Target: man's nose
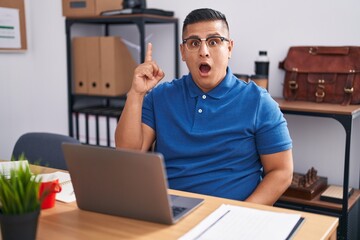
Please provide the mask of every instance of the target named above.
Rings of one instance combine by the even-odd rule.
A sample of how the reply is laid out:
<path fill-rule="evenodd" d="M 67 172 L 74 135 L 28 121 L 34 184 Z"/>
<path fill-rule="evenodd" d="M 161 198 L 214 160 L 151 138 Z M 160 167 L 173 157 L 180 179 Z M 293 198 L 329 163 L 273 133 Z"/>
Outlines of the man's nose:
<path fill-rule="evenodd" d="M 209 55 L 209 48 L 206 43 L 207 42 L 202 40 L 201 43 L 199 51 L 200 56 L 204 56 L 208 57 Z"/>

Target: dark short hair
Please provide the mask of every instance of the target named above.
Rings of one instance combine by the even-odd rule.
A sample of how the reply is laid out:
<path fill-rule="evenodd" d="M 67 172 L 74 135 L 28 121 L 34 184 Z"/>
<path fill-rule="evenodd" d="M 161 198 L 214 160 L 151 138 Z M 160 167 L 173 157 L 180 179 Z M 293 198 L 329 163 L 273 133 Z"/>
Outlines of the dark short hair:
<path fill-rule="evenodd" d="M 183 34 L 185 30 L 187 26 L 187 25 L 205 21 L 209 21 L 220 20 L 224 22 L 229 32 L 229 28 L 228 23 L 224 14 L 216 10 L 215 10 L 208 8 L 199 8 L 201 9 L 196 9 L 190 12 L 186 17 L 183 23 L 183 28 L 182 30 Z"/>

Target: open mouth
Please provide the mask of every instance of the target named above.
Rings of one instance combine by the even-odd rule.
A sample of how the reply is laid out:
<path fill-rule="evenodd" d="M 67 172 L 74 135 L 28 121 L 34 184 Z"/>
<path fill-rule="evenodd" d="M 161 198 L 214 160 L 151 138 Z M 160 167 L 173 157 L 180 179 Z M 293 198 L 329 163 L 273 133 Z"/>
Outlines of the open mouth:
<path fill-rule="evenodd" d="M 201 64 L 199 68 L 200 72 L 203 73 L 207 73 L 211 70 L 211 66 L 207 64 Z"/>

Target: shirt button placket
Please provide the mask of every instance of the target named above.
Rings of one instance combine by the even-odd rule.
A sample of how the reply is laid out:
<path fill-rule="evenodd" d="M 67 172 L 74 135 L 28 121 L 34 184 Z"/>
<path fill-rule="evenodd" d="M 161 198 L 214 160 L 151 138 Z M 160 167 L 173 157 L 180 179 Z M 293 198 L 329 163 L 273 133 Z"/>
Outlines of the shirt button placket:
<path fill-rule="evenodd" d="M 198 114 L 199 112 L 201 114 L 203 111 L 200 107 L 198 110 Z M 202 99 L 205 100 L 206 99 L 206 95 L 204 95 L 206 94 L 202 95 Z"/>

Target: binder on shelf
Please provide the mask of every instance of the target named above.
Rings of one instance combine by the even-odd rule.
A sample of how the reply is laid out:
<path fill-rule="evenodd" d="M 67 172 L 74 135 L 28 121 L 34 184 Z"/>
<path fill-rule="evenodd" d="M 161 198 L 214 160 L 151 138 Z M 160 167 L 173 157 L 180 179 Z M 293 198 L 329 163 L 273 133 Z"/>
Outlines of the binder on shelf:
<path fill-rule="evenodd" d="M 89 121 L 88 125 L 89 129 L 88 128 L 89 140 L 89 144 L 93 145 L 97 145 L 97 139 L 96 124 L 97 118 L 96 120 L 96 115 L 90 114 L 88 114 L 88 121 Z"/>
<path fill-rule="evenodd" d="M 110 36 L 104 37 L 100 37 L 78 37 L 73 39 L 74 77 L 74 92 L 77 94 L 83 94 L 105 96 L 114 96 L 125 95 L 130 88 L 136 63 L 127 47 L 119 37 Z"/>
<path fill-rule="evenodd" d="M 78 129 L 79 125 L 79 117 L 77 112 L 73 112 L 72 115 L 72 125 L 73 127 L 72 132 L 72 136 L 73 136 L 77 139 L 79 139 L 79 133 Z"/>
<path fill-rule="evenodd" d="M 87 80 L 88 82 L 88 93 L 91 94 L 97 95 L 101 93 L 100 87 L 101 83 L 100 72 L 101 68 L 100 61 L 99 55 L 100 57 L 100 39 L 97 37 L 87 37 L 86 40 L 86 61 L 87 65 L 86 65 L 88 76 Z"/>
<path fill-rule="evenodd" d="M 86 115 L 83 113 L 79 113 L 78 117 L 79 123 L 79 130 L 78 128 L 79 134 L 79 141 L 82 143 L 87 143 L 86 138 Z"/>
<path fill-rule="evenodd" d="M 100 50 L 101 72 L 101 95 L 114 96 L 123 95 L 127 93 L 131 86 L 132 79 L 136 63 L 127 47 L 119 37 L 100 37 Z"/>
<path fill-rule="evenodd" d="M 108 137 L 107 128 L 108 123 L 107 121 L 107 117 L 105 116 L 100 115 L 98 116 L 99 126 L 99 145 L 103 146 L 107 146 L 107 140 L 109 136 Z M 109 135 L 113 135 L 114 133 L 115 132 L 111 132 L 113 133 Z"/>
<path fill-rule="evenodd" d="M 111 133 L 115 133 L 116 128 L 117 124 L 118 123 L 117 118 L 111 118 L 109 119 L 109 123 L 110 127 L 109 125 L 110 131 Z M 115 136 L 116 135 L 112 134 L 110 136 L 110 147 L 115 147 Z"/>
<path fill-rule="evenodd" d="M 86 38 L 74 38 L 73 41 L 73 47 L 72 52 L 73 50 L 74 72 L 74 79 L 73 84 L 74 88 L 73 89 L 75 94 L 87 94 L 88 92 L 87 70 L 87 65 L 86 56 L 84 55 L 86 52 L 87 46 L 86 42 L 87 42 Z"/>

